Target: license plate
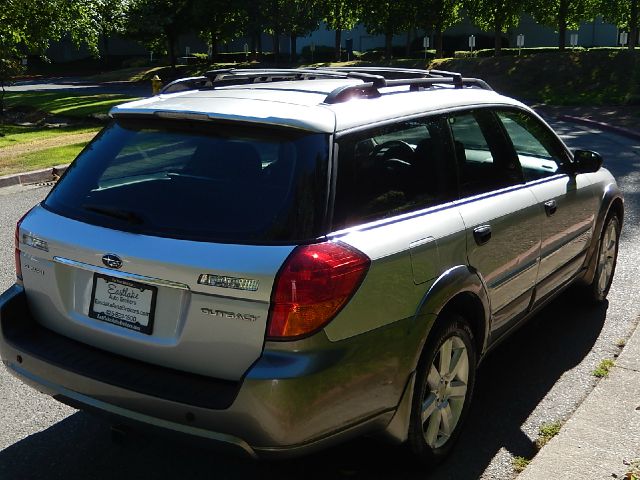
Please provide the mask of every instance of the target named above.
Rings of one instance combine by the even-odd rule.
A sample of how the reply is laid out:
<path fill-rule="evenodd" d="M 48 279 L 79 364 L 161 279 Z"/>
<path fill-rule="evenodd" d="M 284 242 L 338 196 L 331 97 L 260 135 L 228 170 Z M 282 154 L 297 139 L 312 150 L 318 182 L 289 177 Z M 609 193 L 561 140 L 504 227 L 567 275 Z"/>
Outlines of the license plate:
<path fill-rule="evenodd" d="M 153 321 L 157 292 L 157 287 L 147 285 L 131 281 L 95 273 L 93 279 L 93 286 L 89 311 L 89 317 L 143 333 L 152 334 Z"/>

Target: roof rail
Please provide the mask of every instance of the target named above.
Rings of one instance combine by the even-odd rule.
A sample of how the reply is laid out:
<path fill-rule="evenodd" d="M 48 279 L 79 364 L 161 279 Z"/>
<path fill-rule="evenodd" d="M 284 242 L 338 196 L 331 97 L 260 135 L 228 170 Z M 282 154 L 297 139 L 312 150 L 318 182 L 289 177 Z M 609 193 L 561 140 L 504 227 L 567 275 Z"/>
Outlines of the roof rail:
<path fill-rule="evenodd" d="M 340 103 L 352 98 L 372 98 L 381 96 L 379 88 L 402 86 L 409 86 L 411 92 L 436 85 L 453 85 L 455 89 L 470 86 L 491 90 L 490 86 L 484 81 L 474 78 L 463 78 L 460 73 L 447 71 L 386 67 L 312 67 L 310 68 L 282 69 L 219 69 L 208 71 L 203 76 L 185 78 L 173 81 L 163 88 L 161 93 L 172 93 L 186 90 L 250 84 L 292 80 L 309 80 L 323 78 L 350 78 L 360 80 L 364 83 L 345 85 L 337 88 L 327 95 L 324 102 L 329 104 Z"/>
<path fill-rule="evenodd" d="M 436 71 L 435 76 L 431 77 L 427 77 L 406 79 L 385 79 L 384 85 L 375 85 L 371 83 L 366 83 L 355 85 L 346 85 L 335 89 L 325 98 L 324 103 L 330 104 L 341 103 L 354 98 L 373 98 L 382 96 L 378 89 L 382 87 L 410 86 L 410 91 L 417 91 L 424 88 L 429 88 L 438 85 L 453 85 L 455 89 L 460 89 L 464 87 L 477 87 L 486 90 L 493 90 L 487 83 L 480 79 L 474 78 L 464 78 L 458 73 Z"/>

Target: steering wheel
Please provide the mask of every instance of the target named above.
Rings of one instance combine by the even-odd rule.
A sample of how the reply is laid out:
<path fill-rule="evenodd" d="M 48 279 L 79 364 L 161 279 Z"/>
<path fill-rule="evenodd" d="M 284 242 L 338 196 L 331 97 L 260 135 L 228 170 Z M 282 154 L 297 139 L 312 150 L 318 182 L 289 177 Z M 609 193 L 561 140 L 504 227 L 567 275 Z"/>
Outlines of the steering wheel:
<path fill-rule="evenodd" d="M 414 154 L 414 150 L 412 146 L 406 142 L 401 140 L 391 140 L 375 146 L 370 155 L 374 158 L 386 159 L 395 158 L 402 160 L 410 161 Z"/>

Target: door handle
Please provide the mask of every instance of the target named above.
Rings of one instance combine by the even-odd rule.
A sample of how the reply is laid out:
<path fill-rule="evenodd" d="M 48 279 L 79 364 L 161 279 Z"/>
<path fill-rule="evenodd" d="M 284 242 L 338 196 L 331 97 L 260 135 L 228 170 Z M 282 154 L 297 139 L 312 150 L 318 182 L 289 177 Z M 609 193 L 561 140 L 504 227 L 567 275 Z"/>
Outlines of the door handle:
<path fill-rule="evenodd" d="M 482 226 L 475 227 L 473 231 L 474 238 L 478 246 L 479 245 L 483 245 L 487 243 L 491 238 L 491 234 L 492 234 L 490 225 L 480 225 Z"/>
<path fill-rule="evenodd" d="M 547 216 L 551 216 L 555 214 L 557 210 L 557 204 L 555 200 L 550 200 L 544 203 L 545 211 Z"/>

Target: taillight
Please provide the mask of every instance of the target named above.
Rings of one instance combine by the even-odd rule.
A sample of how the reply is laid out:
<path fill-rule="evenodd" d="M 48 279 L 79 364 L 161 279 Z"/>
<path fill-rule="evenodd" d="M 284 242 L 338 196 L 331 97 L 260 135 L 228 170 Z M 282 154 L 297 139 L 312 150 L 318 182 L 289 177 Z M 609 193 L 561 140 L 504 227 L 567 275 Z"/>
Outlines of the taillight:
<path fill-rule="evenodd" d="M 311 334 L 321 328 L 334 318 L 356 291 L 363 279 L 370 265 L 370 259 L 363 253 L 342 243 L 328 242 L 298 247 L 290 254 L 275 281 L 267 331 L 267 337 L 272 340 L 287 340 Z"/>
<path fill-rule="evenodd" d="M 28 215 L 31 210 L 29 210 L 19 219 L 16 225 L 14 237 L 15 253 L 15 263 L 16 277 L 19 283 L 22 281 L 22 272 L 20 258 L 20 250 L 19 246 L 20 244 L 20 240 L 19 233 L 21 224 L 26 216 Z"/>

